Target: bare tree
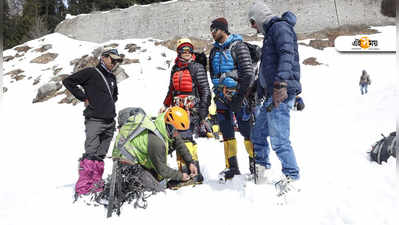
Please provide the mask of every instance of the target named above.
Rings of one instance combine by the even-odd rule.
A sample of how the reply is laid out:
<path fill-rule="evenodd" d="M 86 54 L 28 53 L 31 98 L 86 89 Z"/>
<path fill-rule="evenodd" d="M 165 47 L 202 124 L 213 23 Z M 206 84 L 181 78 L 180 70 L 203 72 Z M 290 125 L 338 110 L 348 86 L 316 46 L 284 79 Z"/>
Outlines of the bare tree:
<path fill-rule="evenodd" d="M 50 33 L 48 26 L 44 17 L 42 17 L 38 16 L 37 18 L 36 16 L 34 23 L 30 29 L 30 30 L 28 33 L 28 37 L 31 39 L 36 39 L 41 37 Z"/>

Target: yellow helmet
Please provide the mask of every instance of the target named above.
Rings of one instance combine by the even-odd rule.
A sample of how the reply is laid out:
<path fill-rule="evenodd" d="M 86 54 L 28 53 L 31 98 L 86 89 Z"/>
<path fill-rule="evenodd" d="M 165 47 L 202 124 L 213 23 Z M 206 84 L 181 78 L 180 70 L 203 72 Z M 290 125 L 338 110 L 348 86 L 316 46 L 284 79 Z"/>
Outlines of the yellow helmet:
<path fill-rule="evenodd" d="M 183 44 L 187 43 L 187 44 L 191 45 L 192 49 L 193 47 L 193 45 L 190 39 L 186 38 L 181 38 L 183 39 L 179 39 L 176 44 L 176 50 Z"/>
<path fill-rule="evenodd" d="M 189 129 L 190 123 L 189 116 L 187 112 L 182 108 L 177 106 L 175 106 L 167 109 L 167 110 L 164 117 L 165 121 L 165 123 L 172 125 L 175 129 L 180 130 L 185 130 Z"/>

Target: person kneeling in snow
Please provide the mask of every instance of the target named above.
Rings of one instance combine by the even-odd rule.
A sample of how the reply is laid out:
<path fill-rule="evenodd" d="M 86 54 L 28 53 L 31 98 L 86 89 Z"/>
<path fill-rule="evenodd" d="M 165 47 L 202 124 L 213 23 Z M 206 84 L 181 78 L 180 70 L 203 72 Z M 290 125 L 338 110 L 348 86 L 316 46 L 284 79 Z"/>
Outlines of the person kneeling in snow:
<path fill-rule="evenodd" d="M 188 113 L 182 108 L 175 106 L 168 109 L 153 120 L 145 114 L 143 110 L 138 108 L 126 108 L 119 113 L 118 120 L 120 129 L 116 140 L 114 149 L 112 154 L 113 158 L 132 165 L 139 165 L 143 168 L 148 171 L 159 181 L 165 179 L 178 182 L 187 181 L 198 175 L 198 171 L 190 153 L 178 131 L 187 130 L 190 126 L 190 121 Z M 190 174 L 170 168 L 167 164 L 167 157 L 169 149 L 175 149 L 183 159 L 189 169 Z"/>

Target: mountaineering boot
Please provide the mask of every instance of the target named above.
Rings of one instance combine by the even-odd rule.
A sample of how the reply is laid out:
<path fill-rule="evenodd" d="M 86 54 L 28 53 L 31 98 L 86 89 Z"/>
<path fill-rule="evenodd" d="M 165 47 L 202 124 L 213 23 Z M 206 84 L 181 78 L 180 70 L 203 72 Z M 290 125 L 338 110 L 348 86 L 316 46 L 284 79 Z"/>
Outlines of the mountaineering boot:
<path fill-rule="evenodd" d="M 188 173 L 189 171 L 187 166 L 184 161 L 182 157 L 179 153 L 176 152 L 176 159 L 178 167 L 178 170 L 183 173 Z"/>
<path fill-rule="evenodd" d="M 177 190 L 182 187 L 186 186 L 190 186 L 194 187 L 195 186 L 198 184 L 200 184 L 193 179 L 191 179 L 187 181 L 179 181 L 171 180 L 167 182 L 167 188 L 173 190 Z"/>
<path fill-rule="evenodd" d="M 197 167 L 198 175 L 193 178 L 195 182 L 200 183 L 202 183 L 204 179 L 202 174 L 200 170 L 200 168 L 199 161 L 194 161 L 195 166 Z"/>
<path fill-rule="evenodd" d="M 219 173 L 219 180 L 224 181 L 228 179 L 230 179 L 234 177 L 234 175 L 239 175 L 240 173 L 239 169 L 236 155 L 237 153 L 237 146 L 236 139 L 232 139 L 228 140 L 225 140 L 224 143 L 225 163 L 226 167 L 223 171 Z"/>
<path fill-rule="evenodd" d="M 177 190 L 182 187 L 187 186 L 194 186 L 198 184 L 202 184 L 203 180 L 203 177 L 201 173 L 200 172 L 200 168 L 199 163 L 198 161 L 194 161 L 194 163 L 198 170 L 198 175 L 194 177 L 187 181 L 181 181 L 171 180 L 167 182 L 167 188 L 174 190 Z M 181 172 L 184 173 L 190 174 L 190 171 L 186 165 L 185 163 L 182 167 L 182 168 Z"/>
<path fill-rule="evenodd" d="M 197 168 L 198 174 L 194 179 L 195 182 L 202 183 L 203 179 L 203 175 L 201 174 L 198 157 L 198 148 L 197 144 L 193 141 L 186 141 L 185 144 L 189 151 L 191 155 L 194 162 L 194 164 Z M 190 174 L 189 168 L 188 170 L 188 174 Z"/>
<path fill-rule="evenodd" d="M 255 177 L 256 184 L 262 184 L 266 183 L 271 184 L 270 171 L 270 169 L 268 169 L 262 165 L 258 164 L 255 164 L 255 169 L 256 179 Z"/>
<path fill-rule="evenodd" d="M 229 166 L 230 167 L 223 170 L 223 171 L 219 173 L 219 180 L 221 181 L 225 181 L 231 179 L 236 175 L 240 175 L 241 174 L 239 170 L 237 159 L 237 157 L 235 156 L 228 158 Z"/>
<path fill-rule="evenodd" d="M 280 197 L 285 195 L 289 192 L 294 191 L 299 192 L 300 190 L 296 185 L 296 180 L 292 179 L 291 177 L 287 176 L 284 175 L 281 180 L 275 183 L 275 187 L 277 191 L 277 196 Z"/>
<path fill-rule="evenodd" d="M 247 152 L 249 156 L 249 166 L 250 174 L 253 175 L 255 171 L 254 162 L 254 154 L 253 145 L 251 141 L 246 139 L 245 141 L 244 139 L 244 145 Z"/>
<path fill-rule="evenodd" d="M 196 161 L 198 161 L 197 146 L 197 144 L 192 141 L 186 139 L 185 144 L 191 155 L 193 160 Z M 189 170 L 183 159 L 180 155 L 181 154 L 176 153 L 177 157 L 176 158 L 178 166 L 178 169 L 180 172 L 189 174 Z M 182 170 L 185 169 L 185 171 Z"/>

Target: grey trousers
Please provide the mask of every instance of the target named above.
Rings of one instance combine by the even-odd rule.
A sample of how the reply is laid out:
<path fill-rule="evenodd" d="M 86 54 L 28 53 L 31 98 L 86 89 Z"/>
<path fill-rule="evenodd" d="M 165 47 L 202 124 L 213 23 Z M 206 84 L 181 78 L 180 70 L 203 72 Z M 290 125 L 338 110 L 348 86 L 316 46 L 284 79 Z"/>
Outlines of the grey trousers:
<path fill-rule="evenodd" d="M 85 118 L 85 131 L 86 135 L 85 146 L 85 154 L 91 156 L 99 157 L 104 159 L 107 153 L 115 131 L 115 120 L 111 121 L 106 121 L 101 119 L 93 118 Z"/>

